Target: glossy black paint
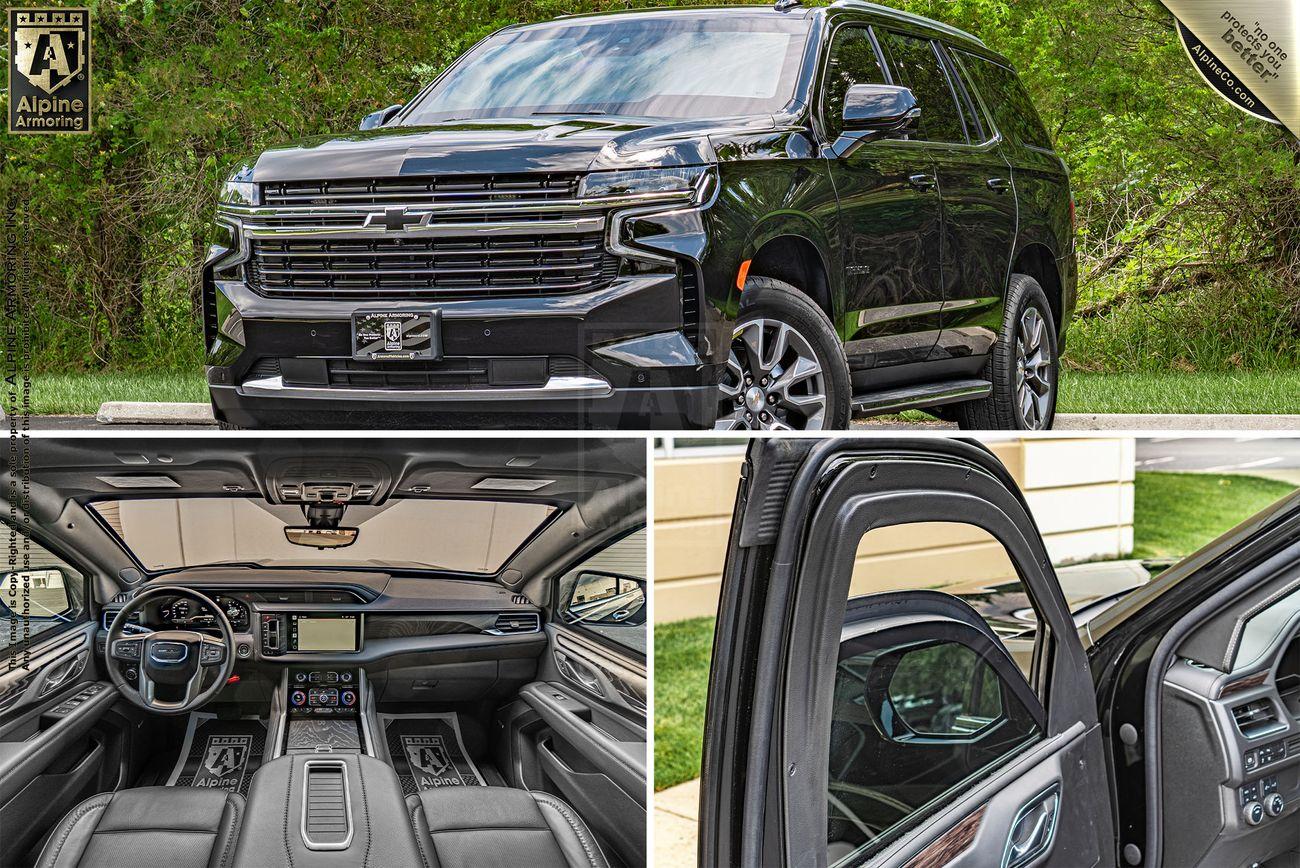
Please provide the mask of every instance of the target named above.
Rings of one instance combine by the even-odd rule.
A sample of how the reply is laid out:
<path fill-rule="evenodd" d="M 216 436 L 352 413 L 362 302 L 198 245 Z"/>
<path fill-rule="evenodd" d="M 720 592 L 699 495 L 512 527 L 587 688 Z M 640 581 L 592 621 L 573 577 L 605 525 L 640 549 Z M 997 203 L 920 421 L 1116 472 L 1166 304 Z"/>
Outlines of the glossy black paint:
<path fill-rule="evenodd" d="M 698 334 L 687 335 L 698 353 L 688 364 L 643 368 L 615 365 L 595 351 L 601 343 L 683 329 L 681 288 L 668 272 L 652 287 L 627 276 L 591 295 L 436 303 L 444 313 L 446 353 L 571 354 L 609 378 L 615 389 L 643 387 L 708 388 L 718 383 L 740 301 L 737 278 L 743 263 L 758 261 L 757 273 L 786 278 L 790 259 L 763 251 L 803 250 L 802 288 L 828 313 L 846 347 L 856 391 L 951 377 L 952 365 L 978 372 L 1001 319 L 1006 280 L 1021 262 L 1049 263 L 1052 275 L 1039 277 L 1053 302 L 1061 341 L 1074 303 L 1076 280 L 1067 177 L 1058 156 L 1017 146 L 990 127 L 974 145 L 908 141 L 908 125 L 889 133 L 876 128 L 829 137 L 821 103 L 830 33 L 843 26 L 890 29 L 936 40 L 937 45 L 1006 63 L 977 42 L 939 25 L 863 3 L 778 12 L 766 6 L 717 9 L 708 14 L 795 17 L 809 27 L 803 66 L 792 102 L 777 115 L 687 121 L 596 116 L 465 120 L 420 127 L 402 126 L 400 110 L 385 126 L 271 148 L 249 163 L 240 179 L 259 184 L 278 181 L 541 172 L 584 172 L 632 168 L 706 165 L 716 167 L 718 186 L 699 207 L 626 219 L 623 237 L 698 274 L 703 297 Z M 205 272 L 205 322 L 211 383 L 233 386 L 259 358 L 299 352 L 336 354 L 355 303 L 264 299 L 237 281 L 219 280 L 210 267 Z M 852 113 L 906 112 L 906 89 L 853 89 Z M 236 313 L 243 335 L 219 334 L 217 308 Z M 670 411 L 656 420 L 663 426 L 710 425 L 708 416 L 673 420 Z M 366 118 L 368 123 L 388 119 L 391 107 Z M 599 16 L 672 15 L 671 10 Z M 970 95 L 970 106 L 982 106 L 983 96 Z"/>

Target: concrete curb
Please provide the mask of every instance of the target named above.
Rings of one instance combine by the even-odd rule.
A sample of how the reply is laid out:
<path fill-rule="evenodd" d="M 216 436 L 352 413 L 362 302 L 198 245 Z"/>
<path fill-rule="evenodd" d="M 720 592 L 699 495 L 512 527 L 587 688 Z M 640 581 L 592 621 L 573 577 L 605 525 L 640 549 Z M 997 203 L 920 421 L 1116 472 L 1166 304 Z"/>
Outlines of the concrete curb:
<path fill-rule="evenodd" d="M 104 402 L 96 415 L 96 421 L 101 424 L 110 425 L 143 424 L 174 424 L 178 425 L 197 424 L 213 424 L 214 420 L 211 405 L 206 403 L 117 402 Z"/>
<path fill-rule="evenodd" d="M 1223 414 L 1058 414 L 1054 430 L 1139 431 L 1170 431 L 1174 430 L 1207 431 L 1264 430 L 1300 430 L 1300 415 Z"/>

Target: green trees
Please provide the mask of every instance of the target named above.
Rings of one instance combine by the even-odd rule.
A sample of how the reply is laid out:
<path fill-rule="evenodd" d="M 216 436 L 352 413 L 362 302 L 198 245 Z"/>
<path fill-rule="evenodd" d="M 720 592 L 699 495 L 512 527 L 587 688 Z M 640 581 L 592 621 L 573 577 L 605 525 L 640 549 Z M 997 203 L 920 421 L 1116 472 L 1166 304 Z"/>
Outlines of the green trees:
<path fill-rule="evenodd" d="M 362 0 L 120 0 L 93 3 L 94 130 L 86 136 L 3 136 L 0 196 L 18 210 L 38 297 L 33 311 L 38 367 L 43 370 L 197 366 L 201 359 L 197 311 L 198 276 L 216 186 L 238 158 L 299 136 L 351 130 L 366 112 L 407 98 L 475 40 L 504 24 L 650 3 Z M 1073 363 L 1090 370 L 1223 369 L 1294 364 L 1300 354 L 1300 145 L 1287 132 L 1240 114 L 1200 83 L 1175 38 L 1171 18 L 1155 0 L 905 0 L 896 5 L 967 28 L 1015 61 L 1070 166 L 1078 199 L 1084 288 L 1069 350 Z"/>

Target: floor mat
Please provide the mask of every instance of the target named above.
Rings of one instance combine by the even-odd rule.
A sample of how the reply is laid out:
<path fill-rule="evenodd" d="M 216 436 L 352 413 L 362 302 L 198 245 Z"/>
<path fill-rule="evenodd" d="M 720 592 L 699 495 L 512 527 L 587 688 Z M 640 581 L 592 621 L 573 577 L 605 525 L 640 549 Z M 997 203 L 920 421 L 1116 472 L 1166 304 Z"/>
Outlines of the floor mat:
<path fill-rule="evenodd" d="M 452 786 L 486 786 L 482 776 L 466 752 L 457 721 L 457 715 L 453 713 L 434 714 L 407 714 L 379 715 L 384 730 L 387 747 L 405 795 L 414 795 L 420 790 Z"/>
<path fill-rule="evenodd" d="M 252 777 L 262 762 L 267 738 L 266 722 L 253 718 L 230 720 L 221 720 L 208 713 L 191 713 L 180 755 L 167 785 L 221 788 L 247 796 Z"/>

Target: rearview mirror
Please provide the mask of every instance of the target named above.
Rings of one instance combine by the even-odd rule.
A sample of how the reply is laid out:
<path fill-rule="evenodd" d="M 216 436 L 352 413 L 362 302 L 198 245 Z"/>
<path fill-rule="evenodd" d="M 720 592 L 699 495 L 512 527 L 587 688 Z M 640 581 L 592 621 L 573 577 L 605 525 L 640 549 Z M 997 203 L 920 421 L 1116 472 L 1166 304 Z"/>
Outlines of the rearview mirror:
<path fill-rule="evenodd" d="M 358 534 L 358 527 L 321 528 L 306 526 L 284 527 L 285 537 L 290 544 L 321 549 L 346 547 L 351 545 L 356 541 Z"/>
<path fill-rule="evenodd" d="M 880 84 L 860 84 L 851 86 L 846 93 L 843 110 L 843 127 L 845 131 L 860 132 L 873 132 L 881 134 L 896 134 L 912 129 L 922 112 L 910 88 Z"/>
<path fill-rule="evenodd" d="M 364 131 L 385 126 L 404 106 L 401 104 L 395 104 L 383 109 L 371 113 L 365 116 L 360 122 L 359 129 Z"/>
<path fill-rule="evenodd" d="M 56 617 L 68 611 L 73 606 L 62 571 L 54 568 L 40 568 L 6 573 L 0 579 L 0 608 L 21 612 L 23 597 L 29 593 L 29 615 L 34 618 Z M 10 604 L 17 602 L 17 610 L 11 609 Z"/>
<path fill-rule="evenodd" d="M 573 586 L 562 613 L 565 623 L 638 626 L 645 624 L 645 579 L 622 574 L 597 571 L 582 571 Z"/>

